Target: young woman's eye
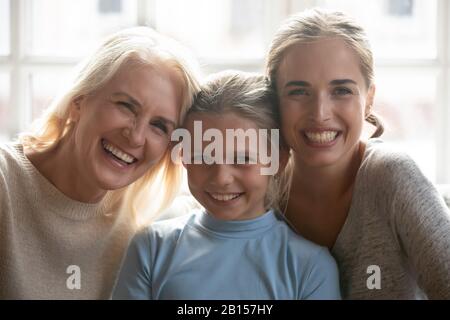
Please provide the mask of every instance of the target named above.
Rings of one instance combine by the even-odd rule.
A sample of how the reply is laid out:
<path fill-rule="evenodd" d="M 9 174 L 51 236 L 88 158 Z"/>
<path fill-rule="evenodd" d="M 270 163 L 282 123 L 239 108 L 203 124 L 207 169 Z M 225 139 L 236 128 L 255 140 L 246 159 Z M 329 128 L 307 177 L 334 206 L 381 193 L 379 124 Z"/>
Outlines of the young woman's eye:
<path fill-rule="evenodd" d="M 339 87 L 334 89 L 334 95 L 341 96 L 349 95 L 353 93 L 349 88 L 341 87 Z"/>
<path fill-rule="evenodd" d="M 165 123 L 162 121 L 156 120 L 158 121 L 154 121 L 150 124 L 153 126 L 157 128 L 163 132 L 167 134 L 168 133 L 168 129 Z"/>
<path fill-rule="evenodd" d="M 309 92 L 306 89 L 302 88 L 297 88 L 299 89 L 290 90 L 288 93 L 289 96 L 297 96 L 302 95 L 309 96 Z"/>

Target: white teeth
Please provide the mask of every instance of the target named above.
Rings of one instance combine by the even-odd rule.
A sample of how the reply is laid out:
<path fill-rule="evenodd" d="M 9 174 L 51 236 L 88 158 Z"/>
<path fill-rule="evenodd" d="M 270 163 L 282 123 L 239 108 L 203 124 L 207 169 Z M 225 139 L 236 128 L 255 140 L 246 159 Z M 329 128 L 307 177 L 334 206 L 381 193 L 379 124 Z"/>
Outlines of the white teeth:
<path fill-rule="evenodd" d="M 305 134 L 310 141 L 317 143 L 327 143 L 333 141 L 338 133 L 337 131 L 324 131 L 322 132 L 305 132 Z"/>
<path fill-rule="evenodd" d="M 104 148 L 113 154 L 118 158 L 127 163 L 130 164 L 134 161 L 135 158 L 127 154 L 116 148 L 110 144 L 103 140 L 103 142 L 102 143 Z"/>
<path fill-rule="evenodd" d="M 211 196 L 215 199 L 221 201 L 228 201 L 236 198 L 241 195 L 240 193 L 232 194 L 224 194 L 214 193 L 210 193 Z"/>

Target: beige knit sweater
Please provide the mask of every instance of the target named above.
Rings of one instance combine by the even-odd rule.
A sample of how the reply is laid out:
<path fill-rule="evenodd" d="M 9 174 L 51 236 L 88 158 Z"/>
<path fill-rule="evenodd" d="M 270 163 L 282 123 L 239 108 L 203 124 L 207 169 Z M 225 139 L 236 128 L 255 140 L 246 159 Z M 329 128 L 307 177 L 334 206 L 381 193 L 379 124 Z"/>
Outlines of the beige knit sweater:
<path fill-rule="evenodd" d="M 44 177 L 39 172 L 24 155 L 22 145 L 17 144 L 0 145 L 0 299 L 109 299 L 126 247 L 134 231 L 129 218 L 107 211 L 108 196 L 98 204 L 87 204 L 72 200 L 62 193 Z"/>

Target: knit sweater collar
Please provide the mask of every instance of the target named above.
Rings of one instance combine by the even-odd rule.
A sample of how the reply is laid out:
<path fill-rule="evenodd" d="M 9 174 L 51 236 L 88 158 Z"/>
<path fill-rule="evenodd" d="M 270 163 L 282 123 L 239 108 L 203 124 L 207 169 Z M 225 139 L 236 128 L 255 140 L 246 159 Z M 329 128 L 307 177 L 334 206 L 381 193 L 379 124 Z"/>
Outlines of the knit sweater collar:
<path fill-rule="evenodd" d="M 110 192 L 98 203 L 86 203 L 74 200 L 68 197 L 57 188 L 44 176 L 37 169 L 24 154 L 23 146 L 19 143 L 15 143 L 13 147 L 15 153 L 15 157 L 22 172 L 18 174 L 23 174 L 29 182 L 29 187 L 32 189 L 28 191 L 32 196 L 32 201 L 39 204 L 39 206 L 66 218 L 73 220 L 86 220 L 100 216 L 105 214 L 111 199 L 110 198 Z"/>
<path fill-rule="evenodd" d="M 274 225 L 278 220 L 274 210 L 270 210 L 262 215 L 252 219 L 244 220 L 224 220 L 218 219 L 206 211 L 203 210 L 198 213 L 197 218 L 200 225 L 218 235 L 235 238 L 248 238 L 257 236 L 264 233 Z"/>

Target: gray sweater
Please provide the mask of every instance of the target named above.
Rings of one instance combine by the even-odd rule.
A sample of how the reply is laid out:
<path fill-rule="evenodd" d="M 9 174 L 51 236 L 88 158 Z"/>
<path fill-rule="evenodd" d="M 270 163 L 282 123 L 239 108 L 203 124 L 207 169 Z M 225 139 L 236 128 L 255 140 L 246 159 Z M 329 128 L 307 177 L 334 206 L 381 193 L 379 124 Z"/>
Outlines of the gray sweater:
<path fill-rule="evenodd" d="M 341 287 L 343 298 L 352 299 L 450 299 L 450 213 L 442 198 L 433 185 L 422 173 L 413 160 L 404 154 L 389 150 L 378 140 L 369 140 L 356 180 L 349 215 L 331 251 L 339 264 Z"/>

